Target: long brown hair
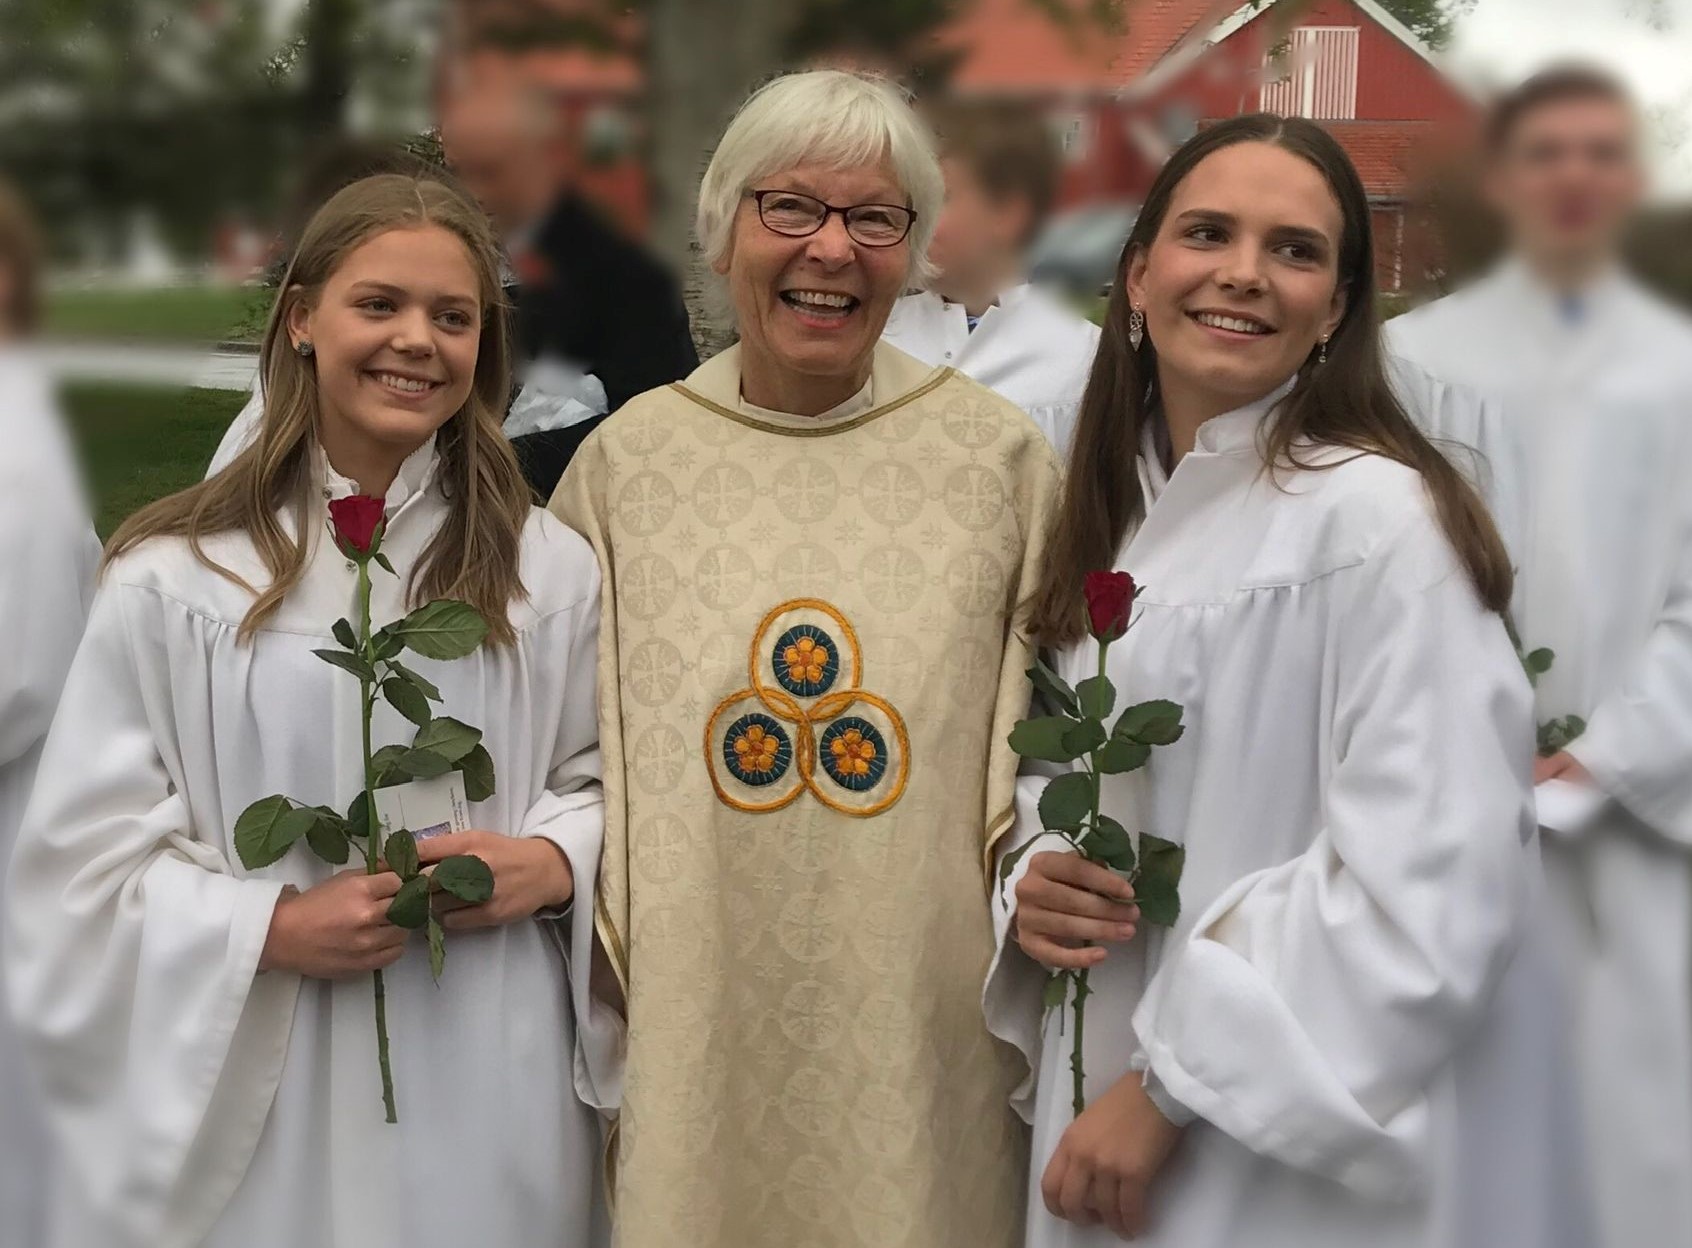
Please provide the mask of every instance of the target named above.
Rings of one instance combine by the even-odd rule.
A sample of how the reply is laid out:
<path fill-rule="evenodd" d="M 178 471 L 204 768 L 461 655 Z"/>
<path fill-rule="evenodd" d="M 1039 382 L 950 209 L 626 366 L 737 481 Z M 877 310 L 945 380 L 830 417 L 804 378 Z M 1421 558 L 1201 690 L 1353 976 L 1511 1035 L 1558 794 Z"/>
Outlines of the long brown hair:
<path fill-rule="evenodd" d="M 1306 441 L 1376 454 L 1413 468 L 1421 474 L 1441 525 L 1487 608 L 1503 613 L 1509 604 L 1513 577 L 1507 553 L 1480 498 L 1452 465 L 1416 427 L 1389 388 L 1379 343 L 1370 213 L 1364 187 L 1344 151 L 1326 131 L 1307 120 L 1256 114 L 1229 119 L 1201 132 L 1174 153 L 1152 186 L 1121 256 L 1119 278 L 1137 249 L 1149 249 L 1161 227 L 1177 185 L 1207 156 L 1244 141 L 1271 143 L 1309 162 L 1323 174 L 1343 213 L 1338 280 L 1348 296 L 1344 314 L 1328 342 L 1328 361 L 1318 367 L 1311 358 L 1260 433 L 1265 465 L 1299 470 L 1316 467 L 1298 460 L 1294 444 Z M 1120 279 L 1110 295 L 1104 331 L 1080 409 L 1058 516 L 1041 583 L 1032 600 L 1030 626 L 1040 642 L 1060 646 L 1084 634 L 1083 580 L 1087 572 L 1112 567 L 1124 537 L 1145 515 L 1146 503 L 1134 465 L 1141 448 L 1142 429 L 1158 408 L 1156 349 L 1148 337 L 1137 351 L 1128 344 L 1129 295 Z"/>
<path fill-rule="evenodd" d="M 303 576 L 312 542 L 322 537 L 323 507 L 313 488 L 312 454 L 322 419 L 314 367 L 292 349 L 286 327 L 291 308 L 314 299 L 347 256 L 370 239 L 392 229 L 431 225 L 449 230 L 463 242 L 477 274 L 484 317 L 471 392 L 463 407 L 437 431 L 438 482 L 450 501 L 447 518 L 412 572 L 407 592 L 412 601 L 448 597 L 467 601 L 486 617 L 494 640 L 510 642 L 509 604 L 526 596 L 519 567 L 520 536 L 531 507 L 530 494 L 502 428 L 510 375 L 510 350 L 495 242 L 483 215 L 461 190 L 440 178 L 387 174 L 360 180 L 340 191 L 317 212 L 303 233 L 270 317 L 259 359 L 266 403 L 255 441 L 220 474 L 141 509 L 122 524 L 107 544 L 106 564 L 153 536 L 184 536 L 198 561 L 256 595 L 239 632 L 249 638 Z M 200 544 L 206 535 L 239 530 L 251 540 L 271 577 L 262 590 L 211 559 Z"/>

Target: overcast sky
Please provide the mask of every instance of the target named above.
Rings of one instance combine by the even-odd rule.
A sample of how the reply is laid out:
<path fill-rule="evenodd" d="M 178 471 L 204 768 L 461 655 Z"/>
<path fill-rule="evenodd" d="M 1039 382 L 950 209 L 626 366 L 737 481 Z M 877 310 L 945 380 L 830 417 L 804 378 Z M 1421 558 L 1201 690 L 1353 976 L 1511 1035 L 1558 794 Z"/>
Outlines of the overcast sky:
<path fill-rule="evenodd" d="M 1577 57 L 1597 61 L 1624 75 L 1653 115 L 1657 140 L 1659 190 L 1678 199 L 1692 197 L 1692 0 L 1475 0 L 1473 8 L 1459 19 L 1450 53 L 1454 70 L 1478 82 L 1515 80 L 1547 61 Z"/>

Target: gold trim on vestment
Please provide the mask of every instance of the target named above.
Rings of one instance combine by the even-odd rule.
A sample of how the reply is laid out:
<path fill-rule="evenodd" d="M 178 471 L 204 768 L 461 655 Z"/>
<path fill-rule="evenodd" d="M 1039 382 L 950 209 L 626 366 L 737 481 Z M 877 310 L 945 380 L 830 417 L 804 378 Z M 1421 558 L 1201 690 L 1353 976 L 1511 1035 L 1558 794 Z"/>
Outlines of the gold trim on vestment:
<path fill-rule="evenodd" d="M 670 383 L 670 388 L 708 410 L 732 420 L 746 427 L 781 435 L 799 437 L 823 437 L 856 429 L 927 395 L 954 376 L 956 371 L 948 367 L 915 388 L 891 402 L 874 408 L 848 420 L 837 423 L 821 424 L 811 427 L 790 427 L 769 423 L 717 403 L 689 388 L 681 382 Z"/>

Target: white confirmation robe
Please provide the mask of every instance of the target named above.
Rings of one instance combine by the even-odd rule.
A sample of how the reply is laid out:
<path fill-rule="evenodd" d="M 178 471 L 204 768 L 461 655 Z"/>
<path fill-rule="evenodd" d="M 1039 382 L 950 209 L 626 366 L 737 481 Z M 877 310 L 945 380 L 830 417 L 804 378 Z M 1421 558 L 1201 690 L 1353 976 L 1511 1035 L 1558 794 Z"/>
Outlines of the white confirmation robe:
<path fill-rule="evenodd" d="M 990 388 L 1024 410 L 1053 445 L 1061 458 L 1067 457 L 1082 398 L 1101 335 L 1101 329 L 1039 287 L 1024 283 L 1006 290 L 970 331 L 963 305 L 948 302 L 932 291 L 909 295 L 896 302 L 882 340 L 932 366 L 949 366 Z"/>
<path fill-rule="evenodd" d="M 57 1243 L 65 1248 L 463 1248 L 467 1245 L 592 1245 L 600 1132 L 573 1090 L 576 1008 L 585 1008 L 590 910 L 449 937 L 446 970 L 437 988 L 420 937 L 385 975 L 399 1124 L 383 1123 L 370 977 L 328 982 L 256 968 L 282 886 L 311 887 L 334 870 L 299 846 L 276 865 L 249 873 L 233 851 L 232 826 L 249 803 L 275 792 L 344 810 L 362 785 L 358 682 L 310 653 L 332 645 L 330 624 L 355 612 L 355 574 L 325 534 L 326 508 L 313 500 L 314 550 L 304 579 L 248 645 L 235 638 L 250 595 L 196 561 L 181 539 L 153 539 L 105 570 L 44 757 L 9 882 L 5 972 L 66 1161 Z M 571 859 L 578 891 L 591 897 L 603 825 L 595 715 L 598 575 L 587 545 L 537 509 L 522 532 L 522 576 L 530 598 L 510 607 L 517 640 L 448 664 L 407 656 L 443 693 L 442 712 L 481 728 L 497 770 L 497 795 L 471 807 L 473 827 L 554 840 Z M 408 460 L 390 493 L 385 554 L 407 575 L 447 515 L 431 443 Z M 208 556 L 261 584 L 264 570 L 244 537 L 222 534 L 204 542 Z M 382 624 L 405 613 L 402 582 L 376 571 L 371 617 Z M 409 740 L 410 725 L 378 702 L 373 741 Z M 352 483 L 328 474 L 323 495 L 352 493 Z"/>
<path fill-rule="evenodd" d="M 1569 747 L 1612 803 L 1573 838 L 1548 837 L 1546 863 L 1561 920 L 1578 1023 L 1604 1243 L 1615 1248 L 1692 1243 L 1692 323 L 1620 274 L 1608 274 L 1567 309 L 1519 263 L 1509 263 L 1480 283 L 1387 324 L 1389 347 L 1440 378 L 1485 388 L 1502 399 L 1505 422 L 1445 424 L 1434 431 L 1476 449 L 1503 472 L 1506 487 L 1491 496 L 1496 510 L 1525 517 L 1515 615 L 1525 646 L 1552 648 L 1557 660 L 1537 686 L 1537 717 L 1583 716 L 1589 729 Z"/>
<path fill-rule="evenodd" d="M 31 792 L 40 753 L 85 619 L 100 553 L 44 371 L 21 354 L 0 352 L 0 502 L 0 618 L 6 621 L 8 657 L 0 670 L 0 897 L 4 888 L 13 842 Z M 0 1248 L 37 1248 L 43 1239 L 51 1145 L 7 1010 L 0 1009 L 0 1207 Z"/>
<path fill-rule="evenodd" d="M 1329 471 L 1265 475 L 1255 440 L 1268 400 L 1208 422 L 1172 476 L 1142 460 L 1151 510 L 1115 561 L 1143 584 L 1137 625 L 1107 656 L 1121 704 L 1163 696 L 1184 704 L 1187 734 L 1134 774 L 1105 778 L 1104 808 L 1133 832 L 1152 831 L 1186 846 L 1181 921 L 1171 930 L 1148 927 L 1092 971 L 1085 1037 L 1088 1099 L 1137 1069 L 1195 1119 L 1152 1192 L 1149 1248 L 1588 1248 L 1578 1200 L 1567 1200 L 1563 1081 L 1537 1002 L 1545 977 L 1525 933 L 1536 904 L 1538 855 L 1529 797 L 1529 691 L 1499 618 L 1482 608 L 1413 471 L 1377 457 L 1306 448 Z M 1039 1014 L 1044 973 L 1008 939 L 1010 891 L 998 901 L 1000 950 L 985 991 L 989 1026 L 1027 1052 L 1036 1071 L 1029 1248 L 1102 1248 L 1118 1242 L 1105 1227 L 1081 1228 L 1047 1214 L 1037 1184 L 1071 1118 L 1071 1017 Z M 1017 843 L 1038 835 L 1038 778 L 1019 781 Z M 1088 641 L 1059 655 L 1059 669 L 1072 683 L 1097 671 L 1097 644 Z"/>

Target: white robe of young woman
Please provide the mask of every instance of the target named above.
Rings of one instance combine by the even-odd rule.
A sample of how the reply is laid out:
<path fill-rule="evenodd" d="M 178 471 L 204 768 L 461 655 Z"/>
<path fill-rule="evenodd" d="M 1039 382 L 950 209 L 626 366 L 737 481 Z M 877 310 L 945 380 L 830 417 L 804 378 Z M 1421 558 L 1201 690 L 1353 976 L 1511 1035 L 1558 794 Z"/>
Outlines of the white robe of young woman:
<path fill-rule="evenodd" d="M 1610 799 L 1607 807 L 1573 837 L 1547 835 L 1546 859 L 1578 1021 L 1590 1144 L 1606 1246 L 1692 1244 L 1692 322 L 1614 271 L 1572 300 L 1557 297 L 1517 262 L 1465 290 L 1388 324 L 1392 348 L 1439 377 L 1486 388 L 1500 397 L 1507 420 L 1479 427 L 1463 422 L 1436 430 L 1511 468 L 1520 485 L 1500 492 L 1495 505 L 1528 518 L 1515 609 L 1524 645 L 1553 649 L 1556 663 L 1537 683 L 1537 717 L 1583 716 L 1589 728 L 1568 747 Z"/>
<path fill-rule="evenodd" d="M 80 638 L 100 553 L 45 371 L 17 351 L 0 352 L 0 528 L 0 619 L 7 621 L 7 660 L 0 667 L 0 895 L 3 899 L 9 855 L 32 788 L 41 748 L 57 706 L 60 690 Z M 0 1008 L 0 1248 L 37 1248 L 44 1238 L 52 1147 L 8 1012 Z"/>
<path fill-rule="evenodd" d="M 1092 971 L 1084 1052 L 1089 1100 L 1137 1069 L 1173 1118 L 1191 1119 L 1179 1148 L 1151 1189 L 1149 1248 L 1589 1248 L 1561 1111 L 1568 1089 L 1541 998 L 1545 978 L 1530 923 L 1540 885 L 1529 788 L 1530 692 L 1499 617 L 1482 608 L 1413 471 L 1377 457 L 1305 448 L 1329 470 L 1266 476 L 1256 444 L 1269 399 L 1208 422 L 1167 483 L 1154 459 L 1140 467 L 1153 505 L 1115 562 L 1143 584 L 1136 626 L 1107 655 L 1120 704 L 1165 697 L 1185 706 L 1186 735 L 1137 773 L 1105 778 L 1104 809 L 1133 832 L 1150 831 L 1186 846 L 1181 921 L 1171 930 L 1148 927 Z M 1014 885 L 995 899 L 1001 945 L 984 997 L 991 1028 L 1026 1052 L 1035 1073 L 1029 1248 L 1106 1248 L 1113 1235 L 1052 1218 L 1039 1196 L 1040 1178 L 1071 1119 L 1071 1013 L 1040 1014 L 1043 973 L 1008 937 Z M 1017 842 L 1040 834 L 1035 806 L 1043 780 L 1019 781 Z M 1060 672 L 1073 682 L 1097 672 L 1098 646 L 1088 641 L 1059 656 Z"/>
<path fill-rule="evenodd" d="M 905 296 L 895 303 L 882 339 L 930 366 L 955 368 L 1024 409 L 1062 457 L 1067 457 L 1082 398 L 1102 331 L 1042 288 L 1024 283 L 1005 290 L 971 331 L 962 305 L 946 301 L 931 291 Z"/>
<path fill-rule="evenodd" d="M 232 847 L 234 822 L 251 802 L 275 793 L 344 810 L 362 786 L 358 681 L 310 653 L 334 645 L 329 626 L 355 614 L 355 571 L 327 539 L 325 503 L 314 497 L 307 521 L 314 545 L 305 577 L 249 644 L 236 639 L 251 596 L 197 561 L 180 539 L 152 539 L 105 570 L 44 756 L 9 883 L 6 941 L 7 981 L 67 1164 L 58 1204 L 58 1246 L 114 1248 L 464 1248 L 468 1245 L 588 1245 L 595 1242 L 600 1132 L 572 1082 L 589 1083 L 584 1053 L 591 908 L 448 937 L 446 969 L 437 988 L 420 936 L 385 976 L 399 1124 L 384 1124 L 370 976 L 328 982 L 257 968 L 280 889 L 312 887 L 334 871 L 300 846 L 271 868 L 246 871 Z M 578 897 L 592 897 L 603 821 L 595 706 L 598 571 L 582 539 L 536 509 L 521 534 L 521 575 L 529 597 L 509 609 L 517 640 L 451 663 L 406 657 L 445 697 L 437 711 L 478 727 L 497 767 L 497 794 L 470 808 L 472 827 L 555 842 L 571 860 Z M 405 576 L 448 516 L 432 443 L 407 460 L 390 492 L 385 553 Z M 226 534 L 204 541 L 205 553 L 255 584 L 266 578 L 247 540 Z M 379 625 L 405 614 L 402 581 L 373 570 L 372 620 Z M 378 701 L 374 744 L 410 740 L 411 725 Z M 350 481 L 323 473 L 323 497 L 353 492 Z"/>

